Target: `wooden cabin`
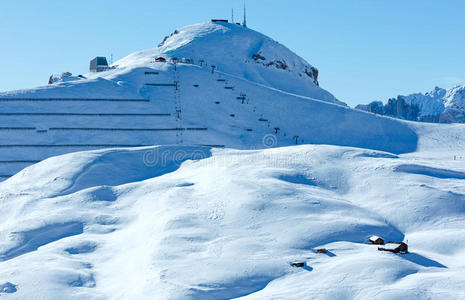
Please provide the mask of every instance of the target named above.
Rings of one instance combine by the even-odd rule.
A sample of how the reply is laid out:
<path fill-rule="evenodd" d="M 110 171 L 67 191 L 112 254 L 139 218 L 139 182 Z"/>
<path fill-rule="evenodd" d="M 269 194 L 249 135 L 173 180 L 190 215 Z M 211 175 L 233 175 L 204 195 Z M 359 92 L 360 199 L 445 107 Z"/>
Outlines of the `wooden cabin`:
<path fill-rule="evenodd" d="M 408 246 L 406 243 L 402 242 L 388 242 L 382 247 L 378 247 L 378 250 L 381 251 L 386 251 L 396 253 L 408 253 Z"/>
<path fill-rule="evenodd" d="M 295 267 L 303 267 L 305 266 L 305 262 L 299 261 L 293 261 L 295 262 L 291 262 L 291 265 Z"/>
<path fill-rule="evenodd" d="M 384 239 L 378 236 L 374 235 L 370 237 L 369 240 L 371 244 L 383 245 L 384 243 Z"/>

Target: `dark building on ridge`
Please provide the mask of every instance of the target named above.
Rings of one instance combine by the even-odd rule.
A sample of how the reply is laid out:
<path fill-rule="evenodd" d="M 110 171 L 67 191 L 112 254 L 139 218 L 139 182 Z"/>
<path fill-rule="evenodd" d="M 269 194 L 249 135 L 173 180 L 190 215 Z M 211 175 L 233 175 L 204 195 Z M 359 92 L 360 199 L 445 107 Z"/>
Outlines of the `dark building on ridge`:
<path fill-rule="evenodd" d="M 106 57 L 96 57 L 90 61 L 90 71 L 93 72 L 100 72 L 108 70 L 109 68 Z"/>

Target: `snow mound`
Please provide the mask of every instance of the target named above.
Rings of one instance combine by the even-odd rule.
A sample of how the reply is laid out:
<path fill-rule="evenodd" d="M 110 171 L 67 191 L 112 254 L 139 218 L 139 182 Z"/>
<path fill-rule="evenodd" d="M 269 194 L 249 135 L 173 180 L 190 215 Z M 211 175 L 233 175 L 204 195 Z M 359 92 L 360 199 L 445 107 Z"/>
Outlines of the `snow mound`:
<path fill-rule="evenodd" d="M 202 147 L 168 146 L 75 153 L 49 159 L 28 168 L 0 185 L 0 278 L 19 287 L 14 294 L 1 294 L 6 299 L 27 298 L 106 299 L 230 299 L 234 298 L 253 299 L 283 298 L 287 299 L 322 298 L 353 299 L 407 297 L 412 298 L 463 298 L 465 243 L 458 236 L 464 235 L 465 202 L 463 172 L 454 161 L 429 157 L 419 152 L 397 156 L 383 152 L 335 146 L 302 145 L 291 147 L 249 151 Z M 368 245 L 368 238 L 375 234 L 388 241 L 408 241 L 410 254 L 400 255 L 378 251 L 376 245 Z M 293 268 L 290 261 L 305 261 L 304 268 Z M 328 249 L 324 254 L 315 253 L 316 248 Z"/>

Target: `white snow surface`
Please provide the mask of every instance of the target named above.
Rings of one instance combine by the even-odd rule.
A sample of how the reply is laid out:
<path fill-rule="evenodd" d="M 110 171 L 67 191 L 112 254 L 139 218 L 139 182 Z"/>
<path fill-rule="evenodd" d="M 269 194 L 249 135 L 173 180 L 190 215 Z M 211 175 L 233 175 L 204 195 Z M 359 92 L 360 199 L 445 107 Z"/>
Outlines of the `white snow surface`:
<path fill-rule="evenodd" d="M 316 86 L 311 77 L 298 76 L 304 67 L 312 67 L 284 47 L 254 31 L 230 24 L 207 24 L 185 27 L 158 48 L 137 53 L 115 63 L 116 69 L 88 75 L 88 79 L 64 82 L 29 90 L 9 92 L 0 95 L 0 172 L 17 173 L 0 185 L 0 299 L 398 299 L 464 299 L 465 273 L 465 180 L 463 124 L 428 124 L 403 121 L 354 110 L 338 103 L 332 95 Z M 368 240 L 373 234 L 387 241 L 405 241 L 411 253 L 397 254 L 378 251 Z M 289 70 L 266 67 L 251 60 L 250 56 L 258 51 L 269 60 L 287 60 Z M 151 63 L 152 59 L 159 56 L 195 59 L 193 64 Z M 145 83 L 172 83 L 179 80 L 179 88 L 146 86 Z M 202 58 L 218 67 L 218 72 L 196 63 Z M 291 267 L 291 261 L 305 261 L 304 268 Z M 315 254 L 316 247 L 328 249 L 326 254 Z"/>
<path fill-rule="evenodd" d="M 0 185 L 0 282 L 9 282 L 17 291 L 0 295 L 7 299 L 231 299 L 392 299 L 400 297 L 412 299 L 463 299 L 465 245 L 463 241 L 465 209 L 465 167 L 442 148 L 439 156 L 429 151 L 398 155 L 366 149 L 324 145 L 302 145 L 261 150 L 240 150 L 185 146 L 164 146 L 79 152 L 51 158 L 25 169 Z M 367 244 L 371 235 L 381 236 L 387 241 L 407 241 L 411 253 L 399 255 L 378 251 L 377 246 Z M 296 260 L 307 262 L 303 268 L 294 268 L 289 263 Z M 316 254 L 314 248 L 327 248 L 328 254 Z"/>

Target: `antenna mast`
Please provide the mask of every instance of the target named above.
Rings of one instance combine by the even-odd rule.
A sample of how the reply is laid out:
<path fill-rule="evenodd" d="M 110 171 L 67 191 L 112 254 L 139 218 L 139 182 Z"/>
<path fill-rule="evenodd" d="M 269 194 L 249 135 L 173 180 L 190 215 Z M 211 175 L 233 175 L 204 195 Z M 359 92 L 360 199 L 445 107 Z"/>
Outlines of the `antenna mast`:
<path fill-rule="evenodd" d="M 234 9 L 232 9 L 231 22 L 232 23 L 234 23 Z"/>
<path fill-rule="evenodd" d="M 247 27 L 246 14 L 246 6 L 244 1 L 244 11 L 243 26 L 246 27 Z"/>

